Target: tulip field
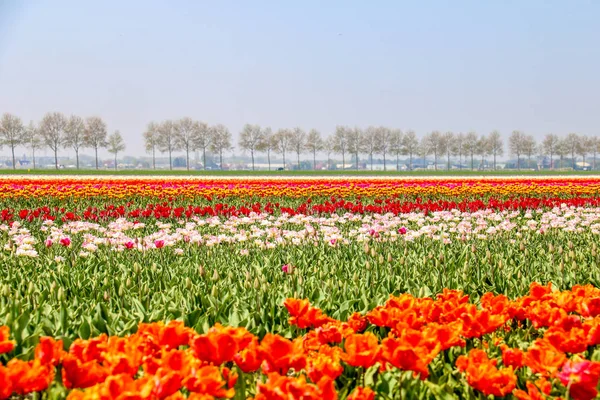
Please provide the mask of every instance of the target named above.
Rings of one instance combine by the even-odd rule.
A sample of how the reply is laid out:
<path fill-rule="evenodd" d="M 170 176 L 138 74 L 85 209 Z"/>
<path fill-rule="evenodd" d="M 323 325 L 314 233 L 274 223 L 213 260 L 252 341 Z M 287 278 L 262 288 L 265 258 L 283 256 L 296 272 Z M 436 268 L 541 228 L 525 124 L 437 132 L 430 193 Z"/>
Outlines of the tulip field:
<path fill-rule="evenodd" d="M 381 177 L 275 178 L 27 177 L 0 178 L 0 399 L 255 399 L 259 400 L 320 399 L 596 399 L 600 373 L 600 177 L 396 178 Z"/>

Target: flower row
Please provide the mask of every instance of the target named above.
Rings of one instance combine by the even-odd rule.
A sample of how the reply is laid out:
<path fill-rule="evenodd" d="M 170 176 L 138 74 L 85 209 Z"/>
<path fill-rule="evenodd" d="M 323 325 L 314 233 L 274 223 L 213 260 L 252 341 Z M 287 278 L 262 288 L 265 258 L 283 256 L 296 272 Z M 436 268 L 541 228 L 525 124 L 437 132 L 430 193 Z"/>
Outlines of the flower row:
<path fill-rule="evenodd" d="M 112 399 L 116 398 L 169 399 L 184 399 L 183 390 L 193 399 L 231 398 L 237 393 L 257 399 L 335 399 L 349 395 L 349 399 L 373 399 L 377 392 L 394 397 L 393 381 L 399 386 L 398 374 L 409 370 L 417 381 L 430 380 L 423 390 L 440 390 L 463 397 L 469 397 L 459 382 L 439 387 L 440 374 L 451 373 L 481 394 L 501 397 L 511 394 L 520 399 L 540 399 L 546 396 L 563 396 L 568 389 L 570 398 L 583 400 L 595 398 L 600 374 L 600 363 L 589 359 L 600 342 L 600 290 L 590 285 L 574 287 L 567 291 L 553 291 L 550 284 L 543 286 L 533 282 L 528 295 L 514 300 L 487 292 L 476 306 L 461 291 L 445 290 L 435 298 L 418 298 L 408 294 L 390 297 L 387 302 L 364 315 L 355 313 L 345 322 L 331 318 L 305 300 L 287 299 L 284 304 L 290 314 L 289 323 L 306 333 L 290 339 L 271 333 L 260 339 L 241 327 L 225 327 L 217 324 L 201 335 L 179 322 L 140 324 L 137 333 L 125 337 L 103 336 L 87 340 L 76 339 L 66 352 L 61 341 L 46 337 L 41 337 L 31 361 L 12 359 L 4 366 L 0 366 L 0 399 L 46 390 L 59 377 L 64 388 L 72 390 L 68 399 Z M 0 353 L 10 353 L 14 345 L 5 326 L 0 331 Z M 368 387 L 363 387 L 367 373 L 370 377 Z"/>
<path fill-rule="evenodd" d="M 213 197 L 287 197 L 294 198 L 335 195 L 344 197 L 367 196 L 391 197 L 396 196 L 439 196 L 456 197 L 490 195 L 503 196 L 556 196 L 566 193 L 573 195 L 596 195 L 600 189 L 600 179 L 594 178 L 578 179 L 574 178 L 544 179 L 471 179 L 416 180 L 378 179 L 321 179 L 295 180 L 289 181 L 256 179 L 238 180 L 190 180 L 122 179 L 115 180 L 97 179 L 55 179 L 0 179 L 0 198 L 31 198 L 40 197 L 73 198 L 105 197 L 116 198 L 141 197 L 178 198 L 192 198 L 200 196 Z"/>
<path fill-rule="evenodd" d="M 514 242 L 525 233 L 540 235 L 552 233 L 585 233 L 600 234 L 600 208 L 568 207 L 564 205 L 547 211 L 533 210 L 528 212 L 483 210 L 474 212 L 444 211 L 430 213 L 426 215 L 419 213 L 372 215 L 351 214 L 324 216 L 251 214 L 245 217 L 209 218 L 194 217 L 172 223 L 157 222 L 148 224 L 121 218 L 104 225 L 83 221 L 69 222 L 59 225 L 50 220 L 31 227 L 16 221 L 8 225 L 0 225 L 0 232 L 5 230 L 6 234 L 0 241 L 6 251 L 14 251 L 17 256 L 36 256 L 46 248 L 55 246 L 70 247 L 75 245 L 85 256 L 102 248 L 117 251 L 143 251 L 172 246 L 177 254 L 184 254 L 184 249 L 193 246 L 211 247 L 222 244 L 241 244 L 246 255 L 251 249 L 258 250 L 293 245 L 312 245 L 341 246 L 351 243 L 413 241 L 421 239 L 442 241 L 447 244 L 456 241 L 484 240 L 502 237 Z"/>

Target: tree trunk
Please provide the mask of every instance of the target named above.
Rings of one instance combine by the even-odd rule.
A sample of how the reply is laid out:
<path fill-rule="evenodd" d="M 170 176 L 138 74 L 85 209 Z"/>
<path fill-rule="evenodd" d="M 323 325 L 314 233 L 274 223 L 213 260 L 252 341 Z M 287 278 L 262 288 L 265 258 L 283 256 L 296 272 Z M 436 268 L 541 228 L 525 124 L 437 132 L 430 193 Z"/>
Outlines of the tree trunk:
<path fill-rule="evenodd" d="M 79 161 L 79 157 L 78 150 L 76 150 L 76 166 L 78 170 L 80 168 Z"/>
<path fill-rule="evenodd" d="M 316 149 L 313 149 L 313 170 L 316 170 Z"/>
<path fill-rule="evenodd" d="M 595 149 L 593 153 L 594 157 L 593 166 L 593 170 L 597 169 L 596 168 L 596 151 Z"/>
<path fill-rule="evenodd" d="M 155 160 L 155 148 L 153 145 L 152 152 L 152 159 L 153 167 L 154 171 L 156 169 Z"/>
<path fill-rule="evenodd" d="M 16 168 L 16 163 L 14 150 L 14 146 L 11 147 L 12 153 L 12 158 L 13 170 L 17 169 Z"/>
<path fill-rule="evenodd" d="M 412 157 L 412 152 L 409 152 L 409 170 L 413 171 L 412 170 L 413 168 Z"/>
<path fill-rule="evenodd" d="M 98 148 L 96 145 L 95 150 L 95 158 L 96 170 L 98 170 Z"/>
<path fill-rule="evenodd" d="M 169 168 L 171 171 L 173 167 L 172 160 L 172 151 L 173 150 L 169 149 Z"/>
<path fill-rule="evenodd" d="M 189 148 L 190 147 L 186 148 L 186 163 L 187 171 L 191 170 L 190 169 L 189 164 Z"/>
<path fill-rule="evenodd" d="M 384 171 L 387 171 L 386 166 L 386 153 L 387 152 L 383 151 L 383 159 L 384 167 Z"/>
<path fill-rule="evenodd" d="M 496 152 L 494 152 L 494 171 L 496 171 Z"/>
<path fill-rule="evenodd" d="M 553 164 L 553 153 L 551 149 L 550 154 L 550 169 L 552 170 L 554 169 Z"/>
<path fill-rule="evenodd" d="M 371 152 L 370 157 L 371 171 L 373 171 L 373 155 Z"/>
<path fill-rule="evenodd" d="M 400 170 L 399 169 L 399 153 L 396 153 L 396 171 Z"/>
<path fill-rule="evenodd" d="M 573 151 L 572 153 L 572 166 L 573 170 L 575 170 L 576 162 L 575 156 Z"/>
<path fill-rule="evenodd" d="M 252 165 L 252 169 L 254 172 L 255 168 L 254 155 L 254 151 L 255 150 L 251 149 L 251 153 Z"/>
<path fill-rule="evenodd" d="M 271 171 L 271 167 L 270 154 L 270 149 L 267 150 L 268 160 L 268 167 L 269 171 Z"/>
<path fill-rule="evenodd" d="M 300 153 L 301 152 L 297 151 L 297 161 L 298 167 L 297 165 L 298 170 L 302 169 L 300 167 Z"/>
<path fill-rule="evenodd" d="M 447 156 L 447 170 L 450 171 L 450 154 L 448 151 Z"/>
<path fill-rule="evenodd" d="M 57 148 L 56 146 L 54 150 L 55 160 L 55 169 L 57 170 L 59 169 L 58 166 Z"/>
<path fill-rule="evenodd" d="M 283 169 L 285 170 L 286 165 L 285 156 L 285 150 L 282 151 L 283 161 Z"/>
<path fill-rule="evenodd" d="M 114 168 L 116 172 L 117 169 L 117 153 L 115 153 L 114 162 Z"/>
<path fill-rule="evenodd" d="M 32 149 L 32 157 L 33 165 L 33 169 L 36 169 L 35 156 L 35 149 Z"/>
<path fill-rule="evenodd" d="M 475 153 L 471 152 L 471 169 L 473 172 L 474 168 L 474 154 Z"/>
<path fill-rule="evenodd" d="M 222 149 L 220 149 L 220 169 L 223 170 L 222 154 Z"/>
<path fill-rule="evenodd" d="M 342 152 L 342 157 L 343 159 L 342 170 L 346 169 L 345 168 L 345 152 Z"/>
<path fill-rule="evenodd" d="M 203 170 L 206 170 L 206 147 L 204 147 L 203 150 Z"/>
<path fill-rule="evenodd" d="M 359 162 L 358 157 L 358 153 L 359 152 L 355 153 L 356 169 L 357 171 L 359 168 L 358 164 Z"/>
<path fill-rule="evenodd" d="M 460 150 L 459 153 L 459 170 L 462 170 L 462 155 Z"/>
<path fill-rule="evenodd" d="M 438 150 L 434 151 L 434 170 L 437 171 L 437 151 Z"/>
<path fill-rule="evenodd" d="M 520 155 L 521 154 L 517 153 L 517 168 L 520 172 Z"/>

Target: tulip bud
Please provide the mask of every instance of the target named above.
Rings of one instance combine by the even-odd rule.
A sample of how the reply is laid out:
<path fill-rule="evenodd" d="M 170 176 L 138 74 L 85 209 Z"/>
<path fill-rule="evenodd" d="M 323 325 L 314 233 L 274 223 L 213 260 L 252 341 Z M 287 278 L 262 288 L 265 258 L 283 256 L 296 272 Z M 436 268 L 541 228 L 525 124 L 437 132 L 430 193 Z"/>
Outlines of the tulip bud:
<path fill-rule="evenodd" d="M 390 254 L 388 254 L 387 261 L 389 263 L 393 262 L 392 261 L 392 255 Z"/>
<path fill-rule="evenodd" d="M 372 248 L 371 251 L 371 256 L 374 257 L 376 256 L 376 253 L 374 248 Z"/>
<path fill-rule="evenodd" d="M 444 254 L 442 253 L 440 253 L 439 257 L 439 261 L 443 263 L 445 259 Z"/>
<path fill-rule="evenodd" d="M 525 245 L 521 242 L 519 246 L 520 251 L 524 251 L 525 249 Z"/>
<path fill-rule="evenodd" d="M 58 290 L 57 294 L 57 298 L 60 300 L 63 300 L 65 296 L 64 297 L 64 292 L 62 287 L 59 287 Z"/>
<path fill-rule="evenodd" d="M 248 270 L 245 274 L 245 279 L 246 281 L 250 281 L 251 277 L 250 273 Z"/>
<path fill-rule="evenodd" d="M 399 260 L 399 264 L 402 265 L 406 264 L 405 263 L 405 258 L 403 257 Z"/>
<path fill-rule="evenodd" d="M 548 249 L 549 253 L 553 253 L 554 249 L 553 245 L 552 244 L 551 242 L 548 247 Z"/>
<path fill-rule="evenodd" d="M 254 283 L 254 288 L 257 289 L 261 286 L 260 285 L 258 278 L 255 278 Z"/>
<path fill-rule="evenodd" d="M 203 266 L 201 264 L 199 267 L 199 275 L 202 277 L 204 277 L 205 274 L 205 270 Z"/>
<path fill-rule="evenodd" d="M 366 261 L 365 266 L 366 269 L 368 270 L 372 269 L 371 268 L 369 261 Z"/>
<path fill-rule="evenodd" d="M 127 288 L 131 287 L 131 282 L 130 278 L 127 278 L 126 283 L 126 287 L 129 287 Z"/>
<path fill-rule="evenodd" d="M 568 245 L 569 249 L 573 249 L 573 244 L 570 240 L 568 243 Z"/>
<path fill-rule="evenodd" d="M 218 289 L 216 285 L 213 285 L 211 291 L 211 296 L 216 298 L 218 294 Z"/>
<path fill-rule="evenodd" d="M 303 281 L 303 279 L 301 275 L 299 275 L 298 278 L 297 283 L 298 281 L 298 285 L 302 285 Z"/>
<path fill-rule="evenodd" d="M 380 255 L 378 260 L 380 265 L 383 264 L 385 260 L 384 259 L 383 255 Z"/>
<path fill-rule="evenodd" d="M 103 296 L 105 301 L 109 301 L 110 297 L 109 293 L 108 291 L 104 291 L 104 296 Z"/>
<path fill-rule="evenodd" d="M 354 282 L 358 282 L 359 278 L 358 274 L 356 272 L 353 274 L 353 278 L 352 278 Z"/>
<path fill-rule="evenodd" d="M 140 268 L 141 270 L 140 264 L 136 262 L 135 261 L 133 267 L 135 274 L 139 274 L 140 272 Z"/>
<path fill-rule="evenodd" d="M 103 281 L 104 286 L 107 286 L 109 283 L 108 277 L 106 276 Z"/>
<path fill-rule="evenodd" d="M 219 275 L 217 270 L 215 268 L 212 278 L 212 280 L 215 281 L 219 280 Z"/>
<path fill-rule="evenodd" d="M 562 246 L 559 246 L 558 249 L 559 254 L 563 254 L 563 250 Z"/>
<path fill-rule="evenodd" d="M 564 263 L 561 259 L 560 263 L 559 268 L 561 272 L 564 270 Z"/>
<path fill-rule="evenodd" d="M 574 259 L 575 258 L 575 254 L 573 250 L 570 250 L 569 253 L 569 257 Z"/>
<path fill-rule="evenodd" d="M 118 289 L 118 296 L 121 298 L 123 298 L 124 294 L 124 286 L 122 285 L 120 285 Z"/>
<path fill-rule="evenodd" d="M 578 265 L 574 259 L 572 262 L 572 268 L 573 270 L 577 270 L 578 269 Z"/>
<path fill-rule="evenodd" d="M 367 255 L 368 254 L 370 250 L 369 251 L 369 247 L 368 243 L 365 243 L 364 247 L 364 251 Z"/>
<path fill-rule="evenodd" d="M 471 248 L 471 252 L 474 253 L 476 252 L 476 248 L 475 244 L 472 244 Z"/>
<path fill-rule="evenodd" d="M 192 283 L 189 277 L 187 277 L 186 280 L 186 287 L 189 291 L 191 289 L 192 285 Z"/>

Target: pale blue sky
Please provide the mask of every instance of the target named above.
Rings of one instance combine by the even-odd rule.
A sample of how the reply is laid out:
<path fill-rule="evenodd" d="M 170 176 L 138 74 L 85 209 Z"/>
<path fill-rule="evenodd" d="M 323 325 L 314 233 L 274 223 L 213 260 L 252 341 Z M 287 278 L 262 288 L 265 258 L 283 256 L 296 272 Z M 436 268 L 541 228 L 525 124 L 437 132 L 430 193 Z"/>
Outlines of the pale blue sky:
<path fill-rule="evenodd" d="M 118 128 L 125 135 L 129 154 L 143 154 L 141 135 L 148 121 L 187 116 L 228 126 L 235 135 L 246 122 L 270 126 L 316 128 L 329 135 L 337 124 L 366 126 L 372 124 L 415 130 L 421 135 L 434 129 L 486 133 L 496 128 L 505 134 L 518 128 L 539 138 L 549 132 L 561 134 L 572 131 L 592 135 L 599 134 L 598 98 L 600 94 L 600 2 L 596 1 L 260 1 L 122 1 L 0 0 L 0 112 L 14 112 L 26 121 L 39 119 L 48 111 L 103 116 L 111 131 Z"/>

